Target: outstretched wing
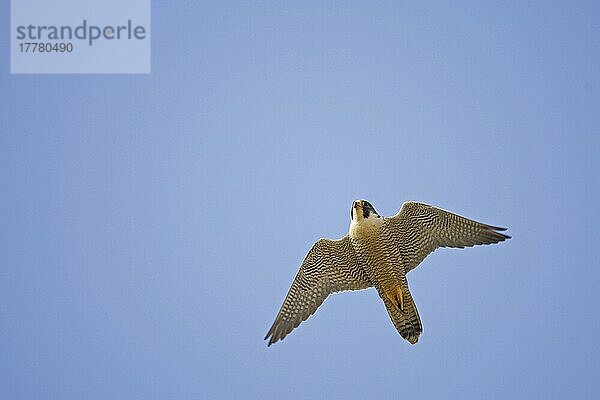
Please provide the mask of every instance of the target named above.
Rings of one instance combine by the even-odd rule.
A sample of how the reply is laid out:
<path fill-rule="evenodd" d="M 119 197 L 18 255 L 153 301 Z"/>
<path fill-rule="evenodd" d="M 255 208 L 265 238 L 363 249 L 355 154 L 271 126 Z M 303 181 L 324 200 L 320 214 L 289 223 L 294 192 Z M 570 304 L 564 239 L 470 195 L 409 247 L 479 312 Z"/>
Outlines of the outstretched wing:
<path fill-rule="evenodd" d="M 363 269 L 359 266 L 348 236 L 338 240 L 321 239 L 316 242 L 306 256 L 292 284 L 280 310 L 272 326 L 265 337 L 270 345 L 282 339 L 317 310 L 329 294 L 340 291 L 365 289 L 372 286 Z"/>
<path fill-rule="evenodd" d="M 403 258 L 405 271 L 407 272 L 413 269 L 421 263 L 425 257 L 439 247 L 447 247 L 462 248 L 476 245 L 491 244 L 500 242 L 510 238 L 510 236 L 497 232 L 507 229 L 488 225 L 472 220 L 426 204 L 415 202 L 405 202 L 398 213 L 394 217 L 385 218 L 386 224 L 398 245 Z"/>

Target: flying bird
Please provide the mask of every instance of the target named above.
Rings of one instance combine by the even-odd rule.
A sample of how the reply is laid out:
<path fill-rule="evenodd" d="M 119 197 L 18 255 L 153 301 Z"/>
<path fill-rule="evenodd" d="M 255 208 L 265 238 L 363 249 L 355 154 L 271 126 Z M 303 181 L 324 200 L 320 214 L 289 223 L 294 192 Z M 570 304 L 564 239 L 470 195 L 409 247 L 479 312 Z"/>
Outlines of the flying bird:
<path fill-rule="evenodd" d="M 399 212 L 391 217 L 381 217 L 367 200 L 355 200 L 351 209 L 351 221 L 348 234 L 339 240 L 319 239 L 312 247 L 304 259 L 272 326 L 265 337 L 269 346 L 285 337 L 302 322 L 312 315 L 328 296 L 334 292 L 375 288 L 384 304 L 393 324 L 401 336 L 412 344 L 416 344 L 423 329 L 418 311 L 409 289 L 406 274 L 418 266 L 424 258 L 439 247 L 461 248 L 501 242 L 511 237 L 499 232 L 507 229 L 481 223 L 426 204 L 410 201 L 403 204 Z"/>

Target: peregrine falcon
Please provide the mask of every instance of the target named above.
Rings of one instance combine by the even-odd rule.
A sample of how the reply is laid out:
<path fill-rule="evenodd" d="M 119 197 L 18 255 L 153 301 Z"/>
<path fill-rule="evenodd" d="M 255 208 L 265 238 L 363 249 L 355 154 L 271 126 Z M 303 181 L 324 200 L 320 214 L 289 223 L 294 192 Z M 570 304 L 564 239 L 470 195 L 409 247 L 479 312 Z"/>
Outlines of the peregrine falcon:
<path fill-rule="evenodd" d="M 405 202 L 398 213 L 391 217 L 381 217 L 367 200 L 355 200 L 351 209 L 351 221 L 348 234 L 339 240 L 319 239 L 307 254 L 271 327 L 265 337 L 269 346 L 282 339 L 317 310 L 329 294 L 341 291 L 375 288 L 384 304 L 392 322 L 401 336 L 412 344 L 416 344 L 422 331 L 421 320 L 409 289 L 406 274 L 418 266 L 424 258 L 439 247 L 461 248 L 501 242 L 511 237 L 499 232 L 507 229 L 484 224 L 423 203 L 415 202 Z"/>

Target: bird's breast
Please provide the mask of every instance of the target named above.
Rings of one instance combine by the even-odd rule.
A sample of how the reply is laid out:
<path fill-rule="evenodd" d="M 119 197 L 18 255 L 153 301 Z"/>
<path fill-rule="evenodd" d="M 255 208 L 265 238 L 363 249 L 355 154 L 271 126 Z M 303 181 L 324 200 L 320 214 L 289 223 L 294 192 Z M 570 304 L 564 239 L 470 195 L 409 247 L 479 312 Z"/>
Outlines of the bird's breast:
<path fill-rule="evenodd" d="M 400 261 L 399 255 L 395 247 L 390 245 L 390 239 L 382 226 L 375 229 L 365 229 L 362 227 L 354 232 L 355 236 L 351 236 L 354 249 L 363 267 L 370 278 L 378 288 L 395 287 L 399 279 Z"/>
<path fill-rule="evenodd" d="M 366 219 L 363 219 L 359 221 L 353 220 L 350 225 L 349 233 L 350 239 L 361 240 L 366 240 L 377 239 L 381 235 L 382 231 L 383 222 L 383 218 L 370 218 Z"/>

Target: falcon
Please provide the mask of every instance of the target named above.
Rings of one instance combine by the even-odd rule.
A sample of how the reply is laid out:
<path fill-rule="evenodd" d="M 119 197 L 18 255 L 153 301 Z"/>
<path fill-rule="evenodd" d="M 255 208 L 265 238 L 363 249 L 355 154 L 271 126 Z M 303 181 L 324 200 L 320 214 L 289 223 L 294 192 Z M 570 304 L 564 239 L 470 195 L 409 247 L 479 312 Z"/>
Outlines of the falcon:
<path fill-rule="evenodd" d="M 501 242 L 511 237 L 499 232 L 507 229 L 481 223 L 426 204 L 410 201 L 403 204 L 399 212 L 391 217 L 381 217 L 367 200 L 355 200 L 351 209 L 351 221 L 348 234 L 339 240 L 319 239 L 308 252 L 296 275 L 272 326 L 265 337 L 269 346 L 284 338 L 295 328 L 313 314 L 328 296 L 334 292 L 375 288 L 384 304 L 391 320 L 400 335 L 411 344 L 416 344 L 422 331 L 422 326 L 418 311 L 409 289 L 406 274 L 418 266 L 431 252 L 441 247 L 461 248 Z"/>

